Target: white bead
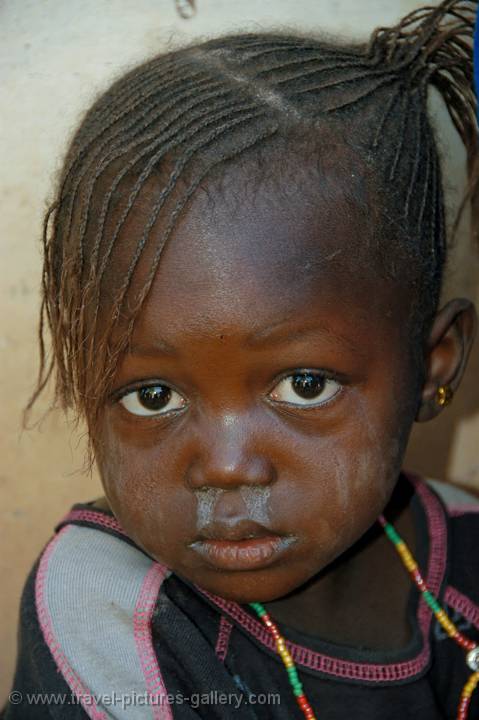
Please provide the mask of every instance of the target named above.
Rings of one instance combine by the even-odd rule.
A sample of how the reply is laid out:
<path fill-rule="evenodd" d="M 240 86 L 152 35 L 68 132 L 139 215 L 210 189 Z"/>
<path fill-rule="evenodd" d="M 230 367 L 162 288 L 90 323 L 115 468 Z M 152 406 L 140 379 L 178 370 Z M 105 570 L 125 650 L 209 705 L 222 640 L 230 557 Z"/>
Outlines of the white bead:
<path fill-rule="evenodd" d="M 468 652 L 466 659 L 467 664 L 469 668 L 475 672 L 479 670 L 479 647 L 476 647 Z"/>

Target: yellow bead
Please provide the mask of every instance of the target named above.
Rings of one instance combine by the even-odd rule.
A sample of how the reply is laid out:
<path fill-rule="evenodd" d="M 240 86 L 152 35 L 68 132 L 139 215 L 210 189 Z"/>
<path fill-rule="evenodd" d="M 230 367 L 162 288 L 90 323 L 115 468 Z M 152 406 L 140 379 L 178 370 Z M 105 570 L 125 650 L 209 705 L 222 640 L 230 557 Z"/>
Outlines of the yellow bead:
<path fill-rule="evenodd" d="M 456 630 L 448 625 L 442 625 L 443 628 L 447 635 L 452 638 L 453 637 L 456 635 Z"/>
<path fill-rule="evenodd" d="M 409 571 L 413 571 L 417 566 L 415 561 L 409 550 L 405 544 L 402 542 L 395 546 L 398 551 L 404 564 Z"/>
<path fill-rule="evenodd" d="M 455 629 L 455 625 L 447 615 L 443 609 L 441 609 L 440 614 L 441 612 L 441 617 L 443 620 L 443 621 L 447 626 L 453 628 L 451 629 Z"/>
<path fill-rule="evenodd" d="M 467 692 L 467 696 L 469 697 L 473 692 L 479 680 L 479 673 L 473 673 L 467 682 L 465 686 L 464 691 Z"/>
<path fill-rule="evenodd" d="M 452 627 L 452 623 L 443 610 L 441 610 L 436 613 L 435 614 L 437 619 L 444 629 L 450 628 Z"/>
<path fill-rule="evenodd" d="M 442 622 L 441 623 L 441 624 L 443 628 L 450 637 L 452 637 L 457 634 L 457 630 L 454 624 L 448 619 Z"/>
<path fill-rule="evenodd" d="M 464 693 L 466 697 L 470 697 L 472 695 L 475 685 L 476 684 L 472 685 L 468 682 L 465 687 L 464 689 Z"/>

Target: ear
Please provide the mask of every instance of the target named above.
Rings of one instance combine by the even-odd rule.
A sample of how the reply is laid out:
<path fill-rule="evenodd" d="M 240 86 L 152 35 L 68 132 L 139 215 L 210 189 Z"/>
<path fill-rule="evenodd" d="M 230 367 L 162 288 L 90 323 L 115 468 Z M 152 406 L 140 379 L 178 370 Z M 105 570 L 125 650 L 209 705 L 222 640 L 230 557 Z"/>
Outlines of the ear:
<path fill-rule="evenodd" d="M 443 408 L 437 401 L 437 391 L 440 386 L 448 386 L 453 393 L 457 390 L 462 378 L 473 342 L 477 323 L 477 315 L 473 304 L 468 299 L 454 299 L 447 303 L 436 315 L 429 336 L 426 348 L 425 365 L 425 378 L 421 396 L 421 402 L 415 421 L 427 421 L 437 416 Z"/>

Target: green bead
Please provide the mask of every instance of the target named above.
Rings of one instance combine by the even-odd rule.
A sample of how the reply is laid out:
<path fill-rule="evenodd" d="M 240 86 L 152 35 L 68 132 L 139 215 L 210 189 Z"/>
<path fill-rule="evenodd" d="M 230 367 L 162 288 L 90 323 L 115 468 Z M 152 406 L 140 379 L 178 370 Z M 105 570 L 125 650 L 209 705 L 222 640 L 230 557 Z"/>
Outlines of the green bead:
<path fill-rule="evenodd" d="M 295 668 L 286 668 L 289 676 L 289 679 L 292 685 L 298 687 L 302 687 L 302 683 L 300 681 Z"/>
<path fill-rule="evenodd" d="M 265 609 L 262 605 L 263 604 L 259 603 L 253 602 L 254 603 L 250 603 L 250 605 L 260 617 L 267 614 L 266 610 Z"/>
<path fill-rule="evenodd" d="M 433 611 L 437 609 L 437 611 L 441 609 L 433 595 L 427 590 L 423 591 L 423 596 L 425 600 L 428 605 Z"/>
<path fill-rule="evenodd" d="M 389 539 L 395 544 L 401 542 L 401 538 L 392 525 L 388 523 L 387 522 L 384 528 L 384 529 Z"/>

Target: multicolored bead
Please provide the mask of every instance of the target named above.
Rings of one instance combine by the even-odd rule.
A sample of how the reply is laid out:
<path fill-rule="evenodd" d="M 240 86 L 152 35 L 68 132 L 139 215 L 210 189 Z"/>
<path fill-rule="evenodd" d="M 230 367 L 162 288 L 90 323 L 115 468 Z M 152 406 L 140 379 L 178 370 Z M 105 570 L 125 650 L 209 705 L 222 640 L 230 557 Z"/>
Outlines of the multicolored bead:
<path fill-rule="evenodd" d="M 392 525 L 381 515 L 378 520 L 388 537 L 394 545 L 405 566 L 425 601 L 434 614 L 437 620 L 448 636 L 456 642 L 459 646 L 468 651 L 466 662 L 468 666 L 473 672 L 463 689 L 457 713 L 457 720 L 466 720 L 470 698 L 479 681 L 479 647 L 472 641 L 462 634 L 448 616 L 433 593 L 428 589 L 412 555 L 404 542 Z"/>
<path fill-rule="evenodd" d="M 456 642 L 459 646 L 468 651 L 466 658 L 467 665 L 473 672 L 467 681 L 462 691 L 457 713 L 457 720 L 466 720 L 468 712 L 471 696 L 479 682 L 479 646 L 462 634 L 448 616 L 433 593 L 427 587 L 413 556 L 405 543 L 392 525 L 381 515 L 378 519 L 387 536 L 394 545 L 404 565 L 425 601 L 448 636 Z M 261 603 L 255 602 L 250 604 L 273 637 L 278 652 L 285 666 L 292 689 L 298 704 L 307 720 L 316 720 L 314 713 L 306 697 L 293 659 L 287 647 L 286 641 L 280 633 L 278 628 Z"/>

